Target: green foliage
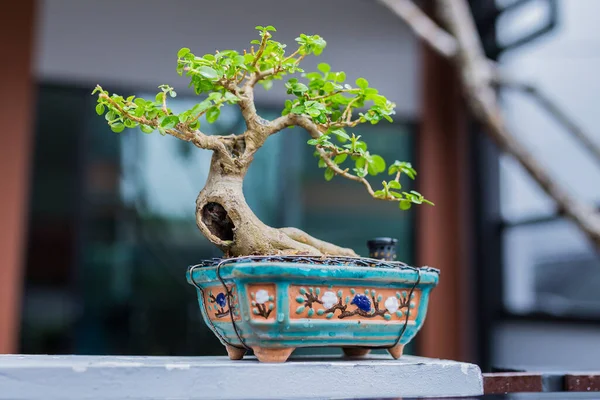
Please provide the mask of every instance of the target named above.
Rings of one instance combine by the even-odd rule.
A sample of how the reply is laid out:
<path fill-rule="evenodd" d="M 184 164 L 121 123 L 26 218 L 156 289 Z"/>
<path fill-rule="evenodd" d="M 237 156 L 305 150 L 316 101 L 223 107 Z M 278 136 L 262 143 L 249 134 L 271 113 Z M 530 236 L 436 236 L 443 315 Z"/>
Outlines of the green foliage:
<path fill-rule="evenodd" d="M 225 104 L 232 104 L 238 102 L 239 98 L 231 93 L 212 92 L 206 99 L 195 105 L 190 109 L 178 114 L 173 113 L 171 109 L 167 107 L 167 97 L 176 97 L 176 92 L 169 85 L 160 85 L 161 90 L 152 101 L 132 96 L 125 98 L 116 94 L 111 94 L 98 85 L 94 90 L 93 94 L 98 93 L 98 103 L 95 108 L 98 115 L 106 113 L 105 118 L 112 131 L 119 134 L 126 128 L 134 128 L 139 127 L 143 133 L 151 133 L 156 130 L 163 135 L 170 130 L 185 130 L 196 131 L 200 126 L 199 117 L 205 114 L 208 122 L 212 123 L 218 119 L 221 107 Z"/>
<path fill-rule="evenodd" d="M 287 92 L 296 98 L 287 102 L 281 115 L 286 115 L 290 113 L 309 116 L 314 122 L 329 127 L 353 127 L 360 123 L 370 122 L 375 125 L 383 119 L 392 122 L 391 116 L 395 113 L 394 109 L 395 105 L 384 96 L 379 94 L 378 90 L 369 87 L 367 79 L 361 78 L 356 80 L 356 88 L 344 82 L 347 75 L 343 72 L 332 72 L 329 64 L 321 63 L 318 67 L 319 72 L 310 72 L 303 75 L 307 82 L 303 83 L 296 78 L 289 79 L 286 84 Z M 366 109 L 365 111 L 358 113 L 358 118 L 353 118 L 355 111 Z"/>
<path fill-rule="evenodd" d="M 399 173 L 403 173 L 410 177 L 410 178 L 414 180 L 417 173 L 412 167 L 411 163 L 405 162 L 396 161 L 388 168 L 388 173 L 391 175 Z"/>
<path fill-rule="evenodd" d="M 306 118 L 315 124 L 320 134 L 309 140 L 308 144 L 315 146 L 320 168 L 324 168 L 324 178 L 329 181 L 336 175 L 365 182 L 365 176 L 376 176 L 386 171 L 393 176 L 392 180 L 382 182 L 382 190 L 373 191 L 367 183 L 369 191 L 374 197 L 398 202 L 401 209 L 408 209 L 413 204 L 431 203 L 416 192 L 401 192 L 400 178 L 403 173 L 413 180 L 417 174 L 409 162 L 395 161 L 388 166 L 381 156 L 369 153 L 367 144 L 349 130 L 361 123 L 378 124 L 381 120 L 392 121 L 395 104 L 382 95 L 362 77 L 355 80 L 353 85 L 347 82 L 345 71 L 334 71 L 328 63 L 319 63 L 316 72 L 306 72 L 298 65 L 308 55 L 320 56 L 326 46 L 326 41 L 318 35 L 301 34 L 296 40 L 295 50 L 287 51 L 286 45 L 274 40 L 272 36 L 276 29 L 270 25 L 256 27 L 259 39 L 253 40 L 249 51 L 224 50 L 200 56 L 195 55 L 190 48 L 184 47 L 177 52 L 177 74 L 189 78 L 189 87 L 204 98 L 187 111 L 176 114 L 168 106 L 168 98 L 177 96 L 173 88 L 167 85 L 159 86 L 160 91 L 152 100 L 110 94 L 98 85 L 92 94 L 98 94 L 97 115 L 104 115 L 113 132 L 119 133 L 128 128 L 140 128 L 145 134 L 157 130 L 162 134 L 170 134 L 189 141 L 200 129 L 200 117 L 205 116 L 207 122 L 212 123 L 218 120 L 223 105 L 242 102 L 241 107 L 247 107 L 252 98 L 244 95 L 259 83 L 267 90 L 273 86 L 273 81 L 286 78 L 285 87 L 291 98 L 286 101 L 281 115 L 294 114 Z M 288 76 L 299 73 L 299 77 Z"/>
<path fill-rule="evenodd" d="M 329 181 L 337 174 L 349 176 L 349 168 L 344 163 L 349 160 L 354 164 L 352 169 L 353 175 L 361 179 L 369 175 L 376 176 L 386 171 L 386 162 L 381 156 L 368 152 L 366 143 L 360 140 L 361 137 L 356 135 L 348 136 L 344 129 L 338 128 L 330 133 L 308 140 L 308 144 L 316 147 L 315 156 L 319 157 L 319 168 L 326 168 L 325 179 Z M 402 186 L 399 179 L 403 173 L 414 180 L 416 172 L 408 162 L 395 161 L 388 169 L 388 175 L 395 175 L 393 180 L 382 182 L 382 189 L 372 192 L 375 198 L 399 202 L 399 207 L 404 210 L 409 209 L 412 204 L 434 204 L 415 191 L 401 192 Z M 331 141 L 331 135 L 335 135 L 345 143 L 341 146 Z M 338 171 L 333 169 L 328 162 L 337 167 Z"/>

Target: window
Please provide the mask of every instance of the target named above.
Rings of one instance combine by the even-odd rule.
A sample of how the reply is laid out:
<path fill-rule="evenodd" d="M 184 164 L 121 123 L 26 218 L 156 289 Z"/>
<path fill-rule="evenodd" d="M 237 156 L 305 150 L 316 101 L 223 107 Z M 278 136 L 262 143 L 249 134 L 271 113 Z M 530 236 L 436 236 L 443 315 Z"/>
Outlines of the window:
<path fill-rule="evenodd" d="M 497 239 L 500 251 L 494 242 L 482 247 L 484 266 L 492 271 L 484 272 L 482 299 L 490 304 L 482 308 L 490 327 L 479 328 L 487 332 L 490 347 L 484 368 L 492 366 L 503 368 L 586 369 L 596 365 L 599 354 L 600 295 L 597 289 L 600 278 L 600 259 L 583 234 L 571 222 L 559 216 L 553 202 L 511 157 L 495 155 L 499 170 L 498 187 L 488 187 L 489 191 L 497 194 L 498 209 L 492 204 L 487 212 L 489 237 Z M 600 141 L 596 127 L 598 115 L 594 107 L 596 94 L 600 88 L 595 72 L 600 62 L 594 15 L 600 6 L 598 2 L 557 0 L 559 23 L 552 32 L 532 42 L 505 53 L 499 59 L 503 70 L 519 79 L 532 82 L 551 97 L 589 133 L 593 134 L 592 140 Z M 502 91 L 502 104 L 510 129 L 562 186 L 577 197 L 594 204 L 600 205 L 600 166 L 589 153 L 527 95 L 509 91 Z M 543 19 L 546 11 L 540 9 L 550 1 L 529 1 L 529 8 L 520 13 L 508 13 L 497 22 L 498 42 L 518 35 L 514 31 Z M 508 2 L 496 0 L 497 4 Z"/>
<path fill-rule="evenodd" d="M 600 309 L 600 294 L 593 285 L 582 284 L 582 280 L 592 283 L 600 280 L 600 262 L 592 247 L 571 223 L 557 216 L 554 204 L 517 163 L 506 155 L 500 158 L 500 176 L 501 214 L 507 225 L 504 235 L 504 304 L 510 312 L 521 313 L 539 312 L 553 315 L 590 316 Z M 572 2 L 560 1 L 561 23 L 554 34 L 520 49 L 505 54 L 500 60 L 504 69 L 520 78 L 532 81 L 552 97 L 590 133 L 597 133 L 597 113 L 594 106 L 596 94 L 600 88 L 595 72 L 600 64 L 600 55 L 595 49 L 600 42 L 594 41 L 595 21 L 591 16 L 600 6 L 594 1 Z M 555 179 L 575 196 L 588 202 L 600 204 L 600 165 L 580 143 L 575 140 L 527 95 L 505 91 L 503 95 L 503 104 L 509 125 L 521 141 L 550 172 Z M 508 35 L 520 19 L 527 19 L 527 13 L 522 13 L 514 18 L 500 21 L 498 28 L 499 36 Z M 600 142 L 600 134 L 592 138 Z"/>

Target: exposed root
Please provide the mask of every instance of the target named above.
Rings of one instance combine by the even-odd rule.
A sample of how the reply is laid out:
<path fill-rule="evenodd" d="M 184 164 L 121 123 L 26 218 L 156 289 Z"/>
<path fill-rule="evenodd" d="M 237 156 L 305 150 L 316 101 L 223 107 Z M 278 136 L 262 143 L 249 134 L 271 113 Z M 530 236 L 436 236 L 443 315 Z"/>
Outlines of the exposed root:
<path fill-rule="evenodd" d="M 285 228 L 280 228 L 279 230 L 295 241 L 301 243 L 306 244 L 316 249 L 321 253 L 325 255 L 338 256 L 358 257 L 358 255 L 351 249 L 338 246 L 313 237 L 299 229 L 291 227 L 287 227 Z"/>

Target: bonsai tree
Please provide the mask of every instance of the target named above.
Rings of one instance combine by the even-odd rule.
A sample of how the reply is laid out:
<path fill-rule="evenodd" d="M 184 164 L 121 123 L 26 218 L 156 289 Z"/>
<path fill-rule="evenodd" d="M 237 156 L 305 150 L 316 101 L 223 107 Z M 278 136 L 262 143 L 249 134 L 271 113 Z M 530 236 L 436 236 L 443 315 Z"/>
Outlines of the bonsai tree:
<path fill-rule="evenodd" d="M 355 86 L 345 83 L 345 72 L 333 72 L 325 62 L 318 65 L 318 72 L 305 73 L 299 65 L 306 56 L 321 54 L 327 44 L 321 36 L 301 34 L 296 40 L 298 46 L 288 54 L 285 45 L 271 39 L 276 28 L 257 26 L 261 40 L 253 40 L 249 51 L 224 50 L 198 57 L 187 48 L 179 49 L 177 56 L 177 73 L 189 77 L 191 86 L 197 95 L 205 95 L 204 99 L 187 111 L 176 114 L 169 107 L 167 98 L 177 96 L 172 86 L 159 85 L 160 92 L 152 100 L 111 94 L 98 85 L 92 93 L 98 95 L 97 113 L 105 117 L 112 130 L 118 134 L 126 128 L 137 128 L 148 134 L 157 131 L 162 135 L 170 135 L 213 153 L 207 182 L 196 200 L 196 221 L 201 232 L 228 256 L 287 254 L 357 256 L 354 251 L 319 240 L 296 228 L 275 228 L 267 226 L 258 219 L 246 203 L 242 189 L 244 177 L 256 153 L 269 137 L 287 128 L 299 125 L 310 134 L 309 145 L 314 146 L 320 167 L 325 168 L 324 177 L 329 181 L 336 175 L 362 184 L 371 196 L 380 200 L 397 202 L 401 210 L 407 210 L 414 204 L 431 203 L 416 191 L 401 191 L 401 175 L 415 179 L 416 172 L 408 162 L 395 161 L 388 166 L 381 156 L 369 153 L 366 143 L 350 129 L 362 123 L 378 124 L 381 120 L 391 121 L 395 105 L 371 87 L 366 79 L 358 78 Z M 280 117 L 271 121 L 265 120 L 257 113 L 254 101 L 254 91 L 257 83 L 269 90 L 275 81 L 285 79 L 287 92 L 292 98 L 286 100 Z M 207 135 L 201 131 L 200 117 L 204 116 L 209 124 L 219 119 L 221 107 L 227 104 L 237 105 L 245 121 L 246 131 L 238 135 Z M 391 178 L 383 181 L 379 191 L 373 188 L 365 176 L 382 174 L 387 171 Z M 302 81 L 290 75 L 301 73 Z"/>

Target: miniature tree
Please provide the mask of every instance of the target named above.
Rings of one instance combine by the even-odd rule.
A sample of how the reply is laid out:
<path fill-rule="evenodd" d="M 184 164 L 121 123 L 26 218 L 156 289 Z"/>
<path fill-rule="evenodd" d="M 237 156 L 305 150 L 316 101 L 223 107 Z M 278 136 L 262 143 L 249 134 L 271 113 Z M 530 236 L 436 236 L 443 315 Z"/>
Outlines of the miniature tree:
<path fill-rule="evenodd" d="M 382 182 L 381 190 L 374 190 L 365 176 L 384 173 L 387 165 L 381 156 L 369 153 L 367 144 L 348 130 L 362 123 L 376 124 L 382 120 L 392 121 L 395 104 L 381 95 L 362 78 L 356 79 L 356 87 L 344 83 L 346 77 L 344 72 L 332 72 L 328 64 L 320 63 L 317 72 L 305 73 L 298 65 L 308 55 L 320 55 L 327 43 L 320 36 L 302 34 L 296 39 L 297 49 L 286 55 L 286 46 L 272 39 L 273 26 L 257 26 L 261 39 L 252 41 L 258 47 L 240 53 L 231 49 L 197 57 L 187 47 L 178 51 L 177 72 L 190 78 L 190 85 L 197 95 L 206 94 L 206 98 L 187 111 L 175 115 L 168 106 L 168 98 L 177 96 L 173 88 L 167 85 L 159 86 L 160 91 L 153 100 L 110 94 L 98 85 L 92 94 L 98 93 L 97 113 L 104 116 L 114 132 L 137 127 L 147 134 L 156 131 L 163 135 L 171 135 L 213 152 L 208 179 L 196 202 L 196 222 L 202 233 L 228 256 L 290 254 L 356 256 L 356 252 L 317 239 L 296 228 L 272 228 L 261 222 L 247 205 L 242 190 L 243 179 L 256 153 L 270 136 L 292 126 L 302 126 L 311 136 L 308 144 L 314 146 L 326 180 L 331 180 L 335 175 L 361 183 L 373 198 L 399 203 L 401 209 L 406 210 L 413 204 L 431 203 L 416 191 L 402 192 L 400 180 L 402 173 L 413 179 L 417 173 L 408 162 L 395 161 L 386 169 L 393 179 Z M 289 78 L 285 84 L 291 99 L 286 100 L 281 117 L 269 122 L 258 115 L 254 103 L 254 88 L 259 83 L 268 91 L 273 81 L 300 72 L 307 82 L 303 83 L 296 78 Z M 200 117 L 204 116 L 210 124 L 218 119 L 221 107 L 227 104 L 237 104 L 246 123 L 246 131 L 238 135 L 205 135 L 200 128 Z"/>

